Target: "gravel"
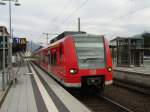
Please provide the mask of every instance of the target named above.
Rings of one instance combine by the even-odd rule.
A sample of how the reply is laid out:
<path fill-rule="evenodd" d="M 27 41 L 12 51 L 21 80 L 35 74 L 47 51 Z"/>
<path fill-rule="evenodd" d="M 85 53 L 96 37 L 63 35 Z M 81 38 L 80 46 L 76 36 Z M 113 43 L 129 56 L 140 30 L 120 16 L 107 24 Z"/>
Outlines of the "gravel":
<path fill-rule="evenodd" d="M 113 85 L 111 86 L 106 89 L 105 90 L 103 94 L 104 96 L 109 98 L 126 107 L 134 111 L 135 112 L 150 112 L 150 96 L 141 94 L 142 93 L 138 93 L 125 88 L 118 87 L 118 86 Z"/>

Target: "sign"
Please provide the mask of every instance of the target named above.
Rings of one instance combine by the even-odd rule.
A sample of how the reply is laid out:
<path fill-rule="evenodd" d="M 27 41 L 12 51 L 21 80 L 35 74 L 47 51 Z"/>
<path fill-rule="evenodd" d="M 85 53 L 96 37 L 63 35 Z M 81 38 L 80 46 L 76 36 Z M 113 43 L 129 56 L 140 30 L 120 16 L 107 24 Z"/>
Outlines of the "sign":
<path fill-rule="evenodd" d="M 20 38 L 20 44 L 26 44 L 27 43 L 26 38 Z"/>

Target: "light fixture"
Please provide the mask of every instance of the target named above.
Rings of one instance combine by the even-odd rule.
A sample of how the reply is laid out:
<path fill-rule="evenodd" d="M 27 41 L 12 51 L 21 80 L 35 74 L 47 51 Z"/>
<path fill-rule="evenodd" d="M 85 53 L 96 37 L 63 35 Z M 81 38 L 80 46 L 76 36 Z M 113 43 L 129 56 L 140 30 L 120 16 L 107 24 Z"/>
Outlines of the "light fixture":
<path fill-rule="evenodd" d="M 16 6 L 20 6 L 21 4 L 17 2 L 16 1 L 14 5 Z"/>
<path fill-rule="evenodd" d="M 77 73 L 77 69 L 70 69 L 69 73 L 70 72 L 72 74 L 76 74 Z"/>
<path fill-rule="evenodd" d="M 108 67 L 108 71 L 111 72 L 112 70 L 112 68 L 110 67 Z"/>
<path fill-rule="evenodd" d="M 6 5 L 6 3 L 1 1 L 0 0 L 0 5 Z"/>

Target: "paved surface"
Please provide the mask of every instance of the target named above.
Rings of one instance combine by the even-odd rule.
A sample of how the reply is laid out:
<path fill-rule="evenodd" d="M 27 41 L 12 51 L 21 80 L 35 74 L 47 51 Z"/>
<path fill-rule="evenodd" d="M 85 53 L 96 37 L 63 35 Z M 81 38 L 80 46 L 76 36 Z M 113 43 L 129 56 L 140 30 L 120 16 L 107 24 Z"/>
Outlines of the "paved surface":
<path fill-rule="evenodd" d="M 33 67 L 31 65 L 31 70 L 33 74 L 33 76 L 35 80 L 35 83 L 36 81 L 38 88 L 39 86 L 39 91 L 41 95 L 43 100 L 45 103 L 47 111 L 49 112 L 53 111 L 51 112 L 58 112 L 58 110 L 52 99 L 47 92 L 41 81 L 34 70 L 33 71 Z"/>
<path fill-rule="evenodd" d="M 21 67 L 18 77 L 18 81 L 16 85 L 12 87 L 11 88 L 2 106 L 0 110 L 0 112 L 37 112 L 37 109 L 35 100 L 33 92 L 33 89 L 31 83 L 30 75 L 25 75 L 23 74 L 28 72 L 28 68 L 26 67 Z"/>
<path fill-rule="evenodd" d="M 2 71 L 0 71 L 0 94 L 2 91 Z M 5 81 L 4 84 L 5 82 L 5 87 L 7 87 L 7 74 L 5 74 Z"/>
<path fill-rule="evenodd" d="M 75 98 L 65 90 L 57 83 L 47 75 L 40 69 L 37 66 L 36 69 L 38 70 L 38 74 L 36 73 L 32 67 L 31 66 L 29 71 L 27 66 L 22 66 L 18 74 L 17 79 L 18 79 L 17 84 L 13 85 L 12 86 L 9 91 L 4 101 L 0 110 L 0 112 L 91 112 L 86 106 L 81 103 Z M 40 76 L 39 74 L 40 72 Z"/>
<path fill-rule="evenodd" d="M 40 76 L 38 77 L 41 77 L 45 82 L 43 83 L 47 83 L 45 85 L 49 86 L 49 89 L 48 90 L 52 99 L 60 112 L 87 112 L 91 112 L 88 108 L 79 101 L 68 92 L 57 83 L 53 79 L 40 69 L 36 66 L 34 64 L 35 69 L 38 71 Z M 66 108 L 65 111 L 64 111 L 64 107 Z"/>

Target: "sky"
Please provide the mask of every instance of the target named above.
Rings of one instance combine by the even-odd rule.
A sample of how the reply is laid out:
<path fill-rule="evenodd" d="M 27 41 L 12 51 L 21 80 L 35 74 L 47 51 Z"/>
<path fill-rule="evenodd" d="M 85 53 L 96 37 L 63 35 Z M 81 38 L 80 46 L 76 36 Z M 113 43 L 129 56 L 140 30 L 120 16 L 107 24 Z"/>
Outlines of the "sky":
<path fill-rule="evenodd" d="M 39 43 L 46 43 L 46 35 L 41 33 L 49 33 L 58 34 L 64 31 L 69 30 L 77 30 L 77 18 L 80 17 L 81 21 L 81 30 L 89 33 L 103 35 L 109 40 L 113 39 L 117 36 L 131 36 L 145 32 L 150 32 L 150 0 L 19 0 L 19 3 L 21 3 L 21 6 L 14 6 L 14 2 L 12 2 L 12 27 L 14 36 L 21 37 L 25 37 L 29 40 Z M 7 5 L 0 5 L 0 25 L 5 25 L 9 30 L 9 19 L 8 2 Z M 54 35 L 50 35 L 49 40 L 55 37 Z"/>

